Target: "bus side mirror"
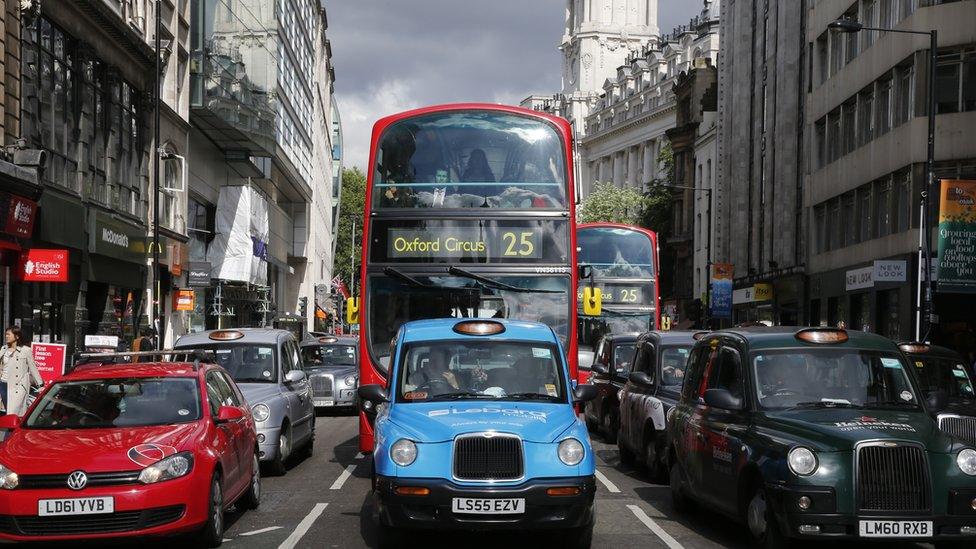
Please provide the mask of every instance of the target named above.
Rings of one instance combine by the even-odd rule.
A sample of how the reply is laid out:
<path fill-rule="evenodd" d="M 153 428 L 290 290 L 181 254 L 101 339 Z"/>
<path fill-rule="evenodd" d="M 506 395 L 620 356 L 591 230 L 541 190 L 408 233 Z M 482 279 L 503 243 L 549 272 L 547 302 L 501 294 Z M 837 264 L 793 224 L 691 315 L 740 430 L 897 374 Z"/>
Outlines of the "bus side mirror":
<path fill-rule="evenodd" d="M 600 316 L 602 312 L 602 293 L 600 288 L 585 287 L 583 293 L 583 311 L 585 316 Z"/>
<path fill-rule="evenodd" d="M 578 266 L 578 278 L 581 280 L 592 278 L 593 274 L 593 270 L 592 266 L 583 264 Z"/>
<path fill-rule="evenodd" d="M 359 297 L 351 297 L 346 300 L 346 320 L 348 325 L 355 325 L 359 324 Z"/>

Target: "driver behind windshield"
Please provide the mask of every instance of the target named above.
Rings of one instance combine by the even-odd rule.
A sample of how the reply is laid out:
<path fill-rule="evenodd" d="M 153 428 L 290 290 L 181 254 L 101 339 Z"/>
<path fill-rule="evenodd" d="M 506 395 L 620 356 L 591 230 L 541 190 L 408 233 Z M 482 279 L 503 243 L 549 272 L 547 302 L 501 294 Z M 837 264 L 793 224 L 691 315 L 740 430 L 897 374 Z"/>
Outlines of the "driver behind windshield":
<path fill-rule="evenodd" d="M 424 376 L 426 380 L 423 384 L 428 386 L 433 394 L 441 394 L 447 392 L 451 389 L 455 390 L 460 389 L 458 377 L 449 367 L 450 359 L 447 349 L 435 347 L 431 350 L 427 365 L 423 371 Z"/>

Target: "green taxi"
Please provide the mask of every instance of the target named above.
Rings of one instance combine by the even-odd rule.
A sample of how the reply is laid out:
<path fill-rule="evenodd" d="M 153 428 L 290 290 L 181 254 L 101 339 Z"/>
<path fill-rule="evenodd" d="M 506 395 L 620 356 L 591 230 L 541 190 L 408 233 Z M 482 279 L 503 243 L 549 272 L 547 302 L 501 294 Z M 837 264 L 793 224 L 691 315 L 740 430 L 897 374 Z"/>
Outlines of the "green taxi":
<path fill-rule="evenodd" d="M 938 403 L 939 395 L 920 394 L 911 366 L 894 342 L 874 334 L 826 328 L 738 328 L 711 333 L 696 344 L 690 355 L 680 400 L 668 419 L 670 480 L 674 507 L 681 512 L 696 503 L 745 522 L 758 547 L 787 547 L 792 539 L 880 538 L 935 542 L 939 545 L 976 542 L 976 449 L 938 429 L 930 408 Z"/>

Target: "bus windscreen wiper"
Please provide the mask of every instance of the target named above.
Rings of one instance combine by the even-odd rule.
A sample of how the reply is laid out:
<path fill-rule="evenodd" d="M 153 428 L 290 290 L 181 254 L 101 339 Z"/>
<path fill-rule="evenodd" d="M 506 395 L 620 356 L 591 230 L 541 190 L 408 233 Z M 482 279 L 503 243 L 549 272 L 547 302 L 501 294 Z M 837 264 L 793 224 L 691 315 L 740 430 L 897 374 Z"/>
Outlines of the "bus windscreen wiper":
<path fill-rule="evenodd" d="M 653 310 L 637 311 L 624 311 L 603 306 L 600 317 L 609 312 L 609 316 L 622 317 L 631 317 L 647 316 L 655 314 Z M 588 315 L 584 315 L 580 314 L 580 316 L 590 316 Z"/>
<path fill-rule="evenodd" d="M 563 290 L 554 290 L 525 288 L 514 286 L 480 275 L 452 266 L 448 269 L 449 274 L 473 280 L 482 284 L 487 287 L 497 290 L 525 293 L 547 293 L 554 294 L 563 293 Z"/>
<path fill-rule="evenodd" d="M 478 292 L 479 288 L 470 288 L 446 286 L 428 283 L 423 282 L 392 267 L 385 267 L 383 273 L 387 276 L 394 278 L 411 285 L 419 288 L 457 292 L 469 293 L 474 292 Z"/>

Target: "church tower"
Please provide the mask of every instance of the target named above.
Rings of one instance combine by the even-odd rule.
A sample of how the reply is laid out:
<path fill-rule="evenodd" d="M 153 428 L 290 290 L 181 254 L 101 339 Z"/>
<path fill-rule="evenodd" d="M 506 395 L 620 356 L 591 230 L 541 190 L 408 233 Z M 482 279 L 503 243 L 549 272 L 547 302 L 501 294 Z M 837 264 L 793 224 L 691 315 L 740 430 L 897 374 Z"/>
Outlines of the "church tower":
<path fill-rule="evenodd" d="M 659 37 L 658 18 L 658 0 L 566 0 L 565 19 L 565 30 L 560 49 L 563 54 L 563 77 L 564 115 L 572 121 L 580 137 L 585 131 L 583 121 L 590 110 L 590 106 L 603 91 L 603 85 L 606 80 L 615 76 L 617 68 L 625 63 L 628 55 L 634 51 L 640 51 L 652 44 L 656 44 Z"/>

